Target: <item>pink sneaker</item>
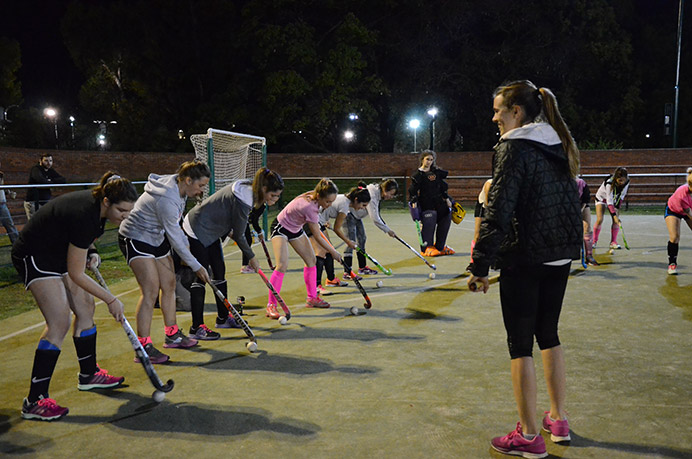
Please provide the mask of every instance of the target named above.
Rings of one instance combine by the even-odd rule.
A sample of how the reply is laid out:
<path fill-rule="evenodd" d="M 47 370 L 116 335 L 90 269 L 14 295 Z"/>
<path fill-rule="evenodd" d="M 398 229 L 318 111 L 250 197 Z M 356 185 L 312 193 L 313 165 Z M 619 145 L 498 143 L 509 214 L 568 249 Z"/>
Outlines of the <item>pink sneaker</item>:
<path fill-rule="evenodd" d="M 281 315 L 279 313 L 275 304 L 268 304 L 266 310 L 266 316 L 269 317 L 274 320 L 278 320 Z"/>
<path fill-rule="evenodd" d="M 318 285 L 317 288 L 318 295 L 319 294 L 324 296 L 328 295 L 332 295 L 333 293 L 333 292 L 325 288 L 321 285 Z"/>
<path fill-rule="evenodd" d="M 97 372 L 91 376 L 83 377 L 80 373 L 79 378 L 78 390 L 85 391 L 95 389 L 102 389 L 115 387 L 123 383 L 125 377 L 116 377 L 108 374 L 107 369 L 102 369 L 97 366 Z"/>
<path fill-rule="evenodd" d="M 554 442 L 564 442 L 572 440 L 569 433 L 569 425 L 567 419 L 559 420 L 553 420 L 549 415 L 550 411 L 546 411 L 543 420 L 543 429 L 551 434 L 551 440 Z"/>
<path fill-rule="evenodd" d="M 330 304 L 319 297 L 315 298 L 308 298 L 306 303 L 306 307 L 311 308 L 329 308 Z"/>
<path fill-rule="evenodd" d="M 32 419 L 46 421 L 58 420 L 68 414 L 69 410 L 68 408 L 59 406 L 56 401 L 50 398 L 44 398 L 41 396 L 38 401 L 31 403 L 25 398 L 23 402 L 21 413 L 22 418 L 27 419 Z"/>
<path fill-rule="evenodd" d="M 517 423 L 516 429 L 505 436 L 493 438 L 491 442 L 492 448 L 504 454 L 520 456 L 531 459 L 535 459 L 547 457 L 548 455 L 543 437 L 539 433 L 531 440 L 526 439 L 522 433 L 521 424 Z"/>
<path fill-rule="evenodd" d="M 256 272 L 252 267 L 245 265 L 241 267 L 240 273 L 243 274 L 252 274 L 256 273 Z"/>

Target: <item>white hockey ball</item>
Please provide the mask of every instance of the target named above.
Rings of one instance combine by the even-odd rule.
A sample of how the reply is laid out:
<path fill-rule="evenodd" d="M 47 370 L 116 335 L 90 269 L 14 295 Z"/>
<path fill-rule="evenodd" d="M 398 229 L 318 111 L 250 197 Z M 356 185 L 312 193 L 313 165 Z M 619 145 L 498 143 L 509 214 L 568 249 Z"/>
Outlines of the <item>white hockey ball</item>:
<path fill-rule="evenodd" d="M 383 282 L 381 280 L 376 282 L 376 286 L 377 288 L 381 288 L 383 286 Z"/>
<path fill-rule="evenodd" d="M 350 311 L 352 315 L 357 316 L 359 313 L 359 309 L 355 306 L 354 306 L 350 308 Z"/>
<path fill-rule="evenodd" d="M 435 279 L 436 275 L 434 272 L 432 273 L 430 273 L 429 276 L 430 279 Z"/>
<path fill-rule="evenodd" d="M 278 320 L 278 321 L 281 325 L 285 325 L 287 324 L 287 320 L 285 316 L 281 316 Z"/>
<path fill-rule="evenodd" d="M 257 343 L 253 341 L 251 341 L 247 343 L 246 346 L 249 352 L 255 352 L 257 349 Z"/>
<path fill-rule="evenodd" d="M 165 398 L 165 392 L 157 390 L 153 392 L 152 396 L 153 400 L 157 403 L 161 403 Z"/>

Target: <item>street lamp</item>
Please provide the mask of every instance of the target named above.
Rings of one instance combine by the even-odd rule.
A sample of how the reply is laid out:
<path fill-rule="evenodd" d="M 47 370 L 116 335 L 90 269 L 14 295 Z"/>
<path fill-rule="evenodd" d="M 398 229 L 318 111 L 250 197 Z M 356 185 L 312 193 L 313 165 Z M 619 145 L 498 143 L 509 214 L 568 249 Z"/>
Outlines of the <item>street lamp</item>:
<path fill-rule="evenodd" d="M 352 141 L 354 137 L 354 132 L 350 130 L 348 130 L 344 132 L 344 139 L 348 142 Z"/>
<path fill-rule="evenodd" d="M 349 120 L 354 121 L 358 120 L 359 118 L 357 114 L 355 113 L 350 113 L 348 117 L 349 117 Z"/>
<path fill-rule="evenodd" d="M 58 134 L 57 117 L 58 113 L 55 109 L 51 107 L 48 107 L 44 109 L 44 116 L 53 121 L 54 127 L 55 136 L 56 144 L 56 149 L 58 149 Z"/>
<path fill-rule="evenodd" d="M 69 118 L 70 122 L 71 132 L 71 139 L 73 143 L 73 148 L 74 146 L 74 141 L 75 137 L 74 132 L 74 124 L 76 120 L 75 120 L 74 116 L 70 116 Z"/>
<path fill-rule="evenodd" d="M 416 138 L 417 130 L 418 129 L 420 125 L 420 121 L 417 119 L 413 119 L 409 121 L 409 127 L 413 129 L 414 131 L 414 147 L 413 151 L 415 152 L 417 149 L 417 142 Z"/>
<path fill-rule="evenodd" d="M 438 113 L 438 111 L 436 107 L 431 107 L 427 112 L 427 113 L 432 119 L 430 125 L 430 149 L 434 151 L 434 125 L 436 116 Z"/>

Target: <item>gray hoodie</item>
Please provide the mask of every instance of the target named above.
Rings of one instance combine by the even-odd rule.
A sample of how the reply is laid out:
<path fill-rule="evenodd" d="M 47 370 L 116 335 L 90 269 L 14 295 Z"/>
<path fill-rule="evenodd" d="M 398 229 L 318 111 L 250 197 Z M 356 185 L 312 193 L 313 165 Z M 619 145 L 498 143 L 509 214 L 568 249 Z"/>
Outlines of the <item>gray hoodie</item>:
<path fill-rule="evenodd" d="M 124 236 L 156 247 L 162 244 L 166 236 L 172 247 L 185 263 L 195 272 L 200 269 L 201 265 L 190 252 L 187 239 L 179 223 L 185 209 L 186 197 L 181 197 L 177 181 L 177 174 L 171 175 L 159 175 L 151 173 L 144 187 L 144 192 L 138 199 L 129 217 L 121 223 L 119 233 Z"/>

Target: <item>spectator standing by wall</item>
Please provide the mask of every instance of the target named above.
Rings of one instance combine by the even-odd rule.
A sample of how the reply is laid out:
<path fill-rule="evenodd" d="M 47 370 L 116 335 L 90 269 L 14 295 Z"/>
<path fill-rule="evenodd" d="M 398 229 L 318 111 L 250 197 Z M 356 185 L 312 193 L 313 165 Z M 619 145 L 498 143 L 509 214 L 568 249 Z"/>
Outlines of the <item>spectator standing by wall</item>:
<path fill-rule="evenodd" d="M 52 153 L 44 153 L 41 157 L 39 163 L 33 166 L 30 171 L 28 184 L 41 184 L 66 183 L 66 179 L 53 169 L 53 158 Z M 38 209 L 49 201 L 52 196 L 50 188 L 45 187 L 28 189 L 24 205 L 28 221 Z"/>

